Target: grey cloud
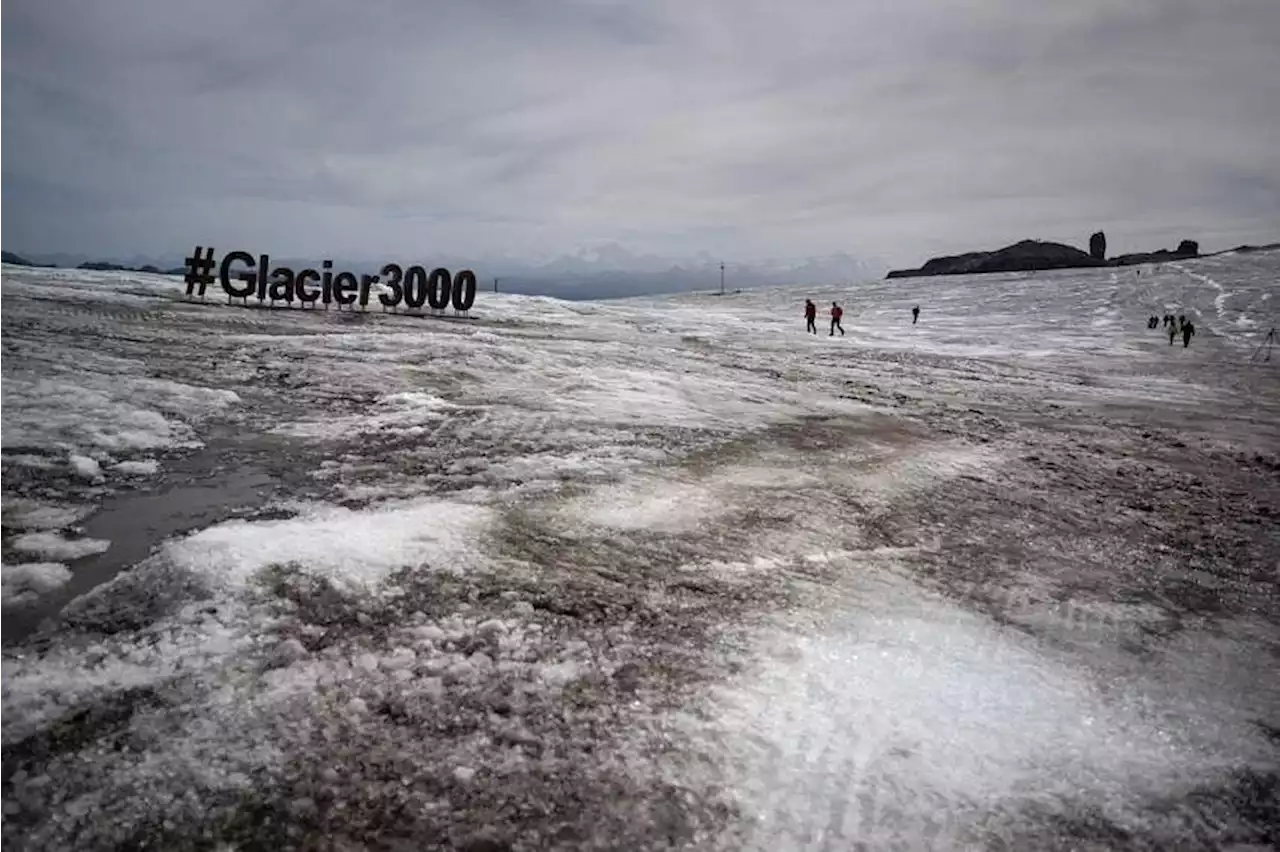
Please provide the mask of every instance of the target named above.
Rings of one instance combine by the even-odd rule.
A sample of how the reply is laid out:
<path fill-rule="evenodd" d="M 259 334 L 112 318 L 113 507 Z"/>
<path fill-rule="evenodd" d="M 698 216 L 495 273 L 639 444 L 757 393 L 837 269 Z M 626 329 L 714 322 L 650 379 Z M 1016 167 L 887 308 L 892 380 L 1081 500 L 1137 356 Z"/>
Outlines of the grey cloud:
<path fill-rule="evenodd" d="M 1030 236 L 1079 242 L 1095 227 L 1106 227 L 1121 251 L 1209 233 L 1232 239 L 1273 239 L 1280 226 L 1275 177 L 1280 170 L 1280 5 L 1271 0 L 1078 0 L 1074 2 L 771 0 L 437 3 L 394 0 L 198 4 L 151 0 L 96 4 L 49 0 L 15 0 L 3 6 L 4 245 L 13 250 L 166 253 L 199 241 L 260 245 L 282 254 L 444 251 L 464 254 L 558 252 L 610 239 L 658 253 L 704 250 L 736 257 L 869 250 L 898 262 Z"/>

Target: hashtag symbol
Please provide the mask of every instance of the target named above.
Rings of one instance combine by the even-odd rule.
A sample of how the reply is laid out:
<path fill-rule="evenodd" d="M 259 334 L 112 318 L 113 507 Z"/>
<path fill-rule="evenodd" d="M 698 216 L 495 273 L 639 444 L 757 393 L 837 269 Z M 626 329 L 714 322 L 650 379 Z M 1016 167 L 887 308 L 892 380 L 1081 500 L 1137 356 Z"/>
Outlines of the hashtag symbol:
<path fill-rule="evenodd" d="M 197 295 L 204 297 L 207 286 L 215 281 L 214 271 L 215 263 L 213 246 L 205 250 L 200 246 L 196 246 L 193 254 L 185 259 L 186 273 L 184 279 L 187 286 L 186 292 L 188 296 L 192 295 L 197 285 L 199 287 Z"/>

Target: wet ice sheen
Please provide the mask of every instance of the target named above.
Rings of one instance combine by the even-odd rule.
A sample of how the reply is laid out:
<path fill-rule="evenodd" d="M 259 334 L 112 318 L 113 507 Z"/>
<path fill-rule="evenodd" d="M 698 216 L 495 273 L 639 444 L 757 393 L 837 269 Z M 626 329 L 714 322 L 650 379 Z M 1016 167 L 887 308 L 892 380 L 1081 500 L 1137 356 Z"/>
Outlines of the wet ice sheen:
<path fill-rule="evenodd" d="M 1266 770 L 1268 745 L 1248 720 L 1205 704 L 1205 697 L 1158 691 L 1137 677 L 1121 695 L 1103 696 L 1095 675 L 1022 635 L 919 589 L 890 565 L 865 559 L 850 560 L 852 581 L 835 606 L 811 620 L 797 620 L 756 636 L 755 651 L 763 661 L 747 674 L 717 690 L 711 713 L 719 721 L 692 734 L 727 756 L 730 769 L 724 777 L 751 822 L 742 842 L 747 849 L 840 849 L 856 841 L 869 848 L 942 849 L 999 842 L 1000 833 L 1035 826 L 1048 813 L 1096 812 L 1126 830 L 1179 832 L 1175 818 L 1162 826 L 1147 808 L 1151 799 L 1185 794 L 1197 784 L 1223 781 L 1233 768 L 1253 763 Z M 1239 656 L 1208 660 L 1189 655 L 1194 666 L 1248 666 Z"/>

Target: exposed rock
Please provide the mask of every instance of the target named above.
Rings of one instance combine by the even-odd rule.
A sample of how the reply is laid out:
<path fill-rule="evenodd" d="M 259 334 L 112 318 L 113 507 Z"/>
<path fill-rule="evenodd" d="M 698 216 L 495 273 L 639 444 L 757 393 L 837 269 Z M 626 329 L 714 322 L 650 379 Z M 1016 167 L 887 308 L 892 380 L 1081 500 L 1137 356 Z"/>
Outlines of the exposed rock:
<path fill-rule="evenodd" d="M 166 270 L 162 270 L 155 266 L 150 264 L 139 267 L 135 267 L 107 262 L 89 261 L 81 264 L 77 268 L 85 270 L 105 271 L 138 272 L 153 274 L 172 275 L 182 275 L 186 271 L 182 266 Z"/>
<path fill-rule="evenodd" d="M 952 256 L 933 258 L 918 270 L 892 270 L 887 277 L 900 277 L 1001 272 L 1106 266 L 1108 262 L 1099 260 L 1080 250 L 1064 244 L 1031 240 L 1026 240 L 991 252 L 975 252 Z"/>
<path fill-rule="evenodd" d="M 1064 244 L 1031 240 L 1025 240 L 995 251 L 968 253 L 934 258 L 918 269 L 893 270 L 888 273 L 887 278 L 982 273 L 1132 265 L 1200 257 L 1198 243 L 1193 240 L 1182 240 L 1175 251 L 1163 250 L 1147 253 L 1134 253 L 1105 260 L 1106 239 L 1104 232 L 1098 231 L 1090 237 L 1090 254 Z"/>
<path fill-rule="evenodd" d="M 1176 250 L 1172 251 L 1161 249 L 1154 252 L 1126 254 L 1112 259 L 1110 263 L 1121 266 L 1151 263 L 1158 263 L 1189 258 L 1199 257 L 1198 244 L 1195 240 L 1182 240 Z"/>

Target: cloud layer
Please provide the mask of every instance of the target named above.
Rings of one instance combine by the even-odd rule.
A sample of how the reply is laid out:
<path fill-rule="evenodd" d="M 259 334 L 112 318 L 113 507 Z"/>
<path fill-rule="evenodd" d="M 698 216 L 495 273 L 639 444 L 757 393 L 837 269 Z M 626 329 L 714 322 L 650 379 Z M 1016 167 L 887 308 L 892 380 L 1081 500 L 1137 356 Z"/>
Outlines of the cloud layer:
<path fill-rule="evenodd" d="M 950 0 L 795 0 L 726 0 L 418 2 L 411 0 L 228 2 L 13 0 L 3 6 L 3 244 L 8 250 L 171 254 L 197 242 L 298 255 L 510 254 L 537 258 L 611 240 L 643 252 L 679 255 L 705 250 L 732 258 L 850 251 L 913 264 L 930 254 L 999 244 L 1030 236 L 1083 243 L 1093 228 L 1106 227 L 1114 250 L 1151 248 L 1193 236 L 1209 247 L 1280 237 L 1280 7 L 1274 0 Z"/>

